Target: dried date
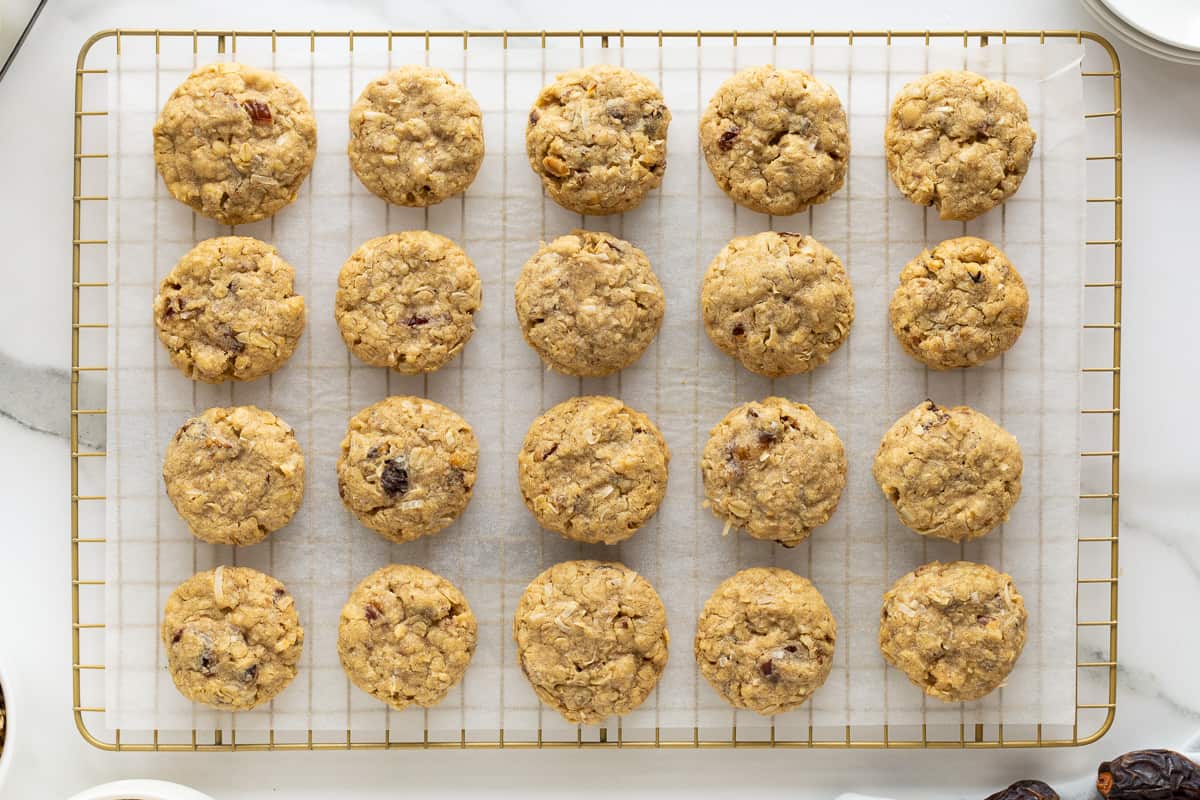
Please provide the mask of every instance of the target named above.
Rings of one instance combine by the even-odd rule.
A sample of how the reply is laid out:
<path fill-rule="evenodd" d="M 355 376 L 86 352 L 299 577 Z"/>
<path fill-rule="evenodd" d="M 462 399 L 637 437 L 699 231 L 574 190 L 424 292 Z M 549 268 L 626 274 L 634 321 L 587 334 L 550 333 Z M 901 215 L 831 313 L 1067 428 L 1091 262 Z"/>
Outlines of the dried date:
<path fill-rule="evenodd" d="M 1050 786 L 1043 782 L 1035 780 L 1021 780 L 1013 783 L 1005 789 L 988 796 L 985 800 L 1060 800 L 1059 795 Z"/>
<path fill-rule="evenodd" d="M 248 99 L 243 101 L 241 105 L 250 118 L 253 124 L 271 124 L 272 120 L 272 115 L 267 104 L 261 101 L 252 99 Z"/>
<path fill-rule="evenodd" d="M 1200 800 L 1200 765 L 1177 752 L 1164 749 L 1133 750 L 1110 761 L 1102 762 L 1098 768 L 1097 788 L 1102 796 L 1111 800 Z"/>
<path fill-rule="evenodd" d="M 734 141 L 741 132 L 741 129 L 737 126 L 732 126 L 721 134 L 717 143 L 720 150 L 725 151 L 732 149 Z"/>

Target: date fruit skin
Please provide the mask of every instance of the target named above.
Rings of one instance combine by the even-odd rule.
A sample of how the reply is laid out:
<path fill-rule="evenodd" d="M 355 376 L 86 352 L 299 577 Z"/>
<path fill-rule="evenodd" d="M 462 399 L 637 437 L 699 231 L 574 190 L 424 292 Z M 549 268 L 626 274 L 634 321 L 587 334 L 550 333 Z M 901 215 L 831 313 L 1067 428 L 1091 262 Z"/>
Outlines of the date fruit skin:
<path fill-rule="evenodd" d="M 1097 787 L 1101 795 L 1108 800 L 1200 800 L 1200 766 L 1186 757 L 1174 751 L 1163 749 L 1149 749 L 1128 752 L 1110 761 L 1102 762 L 1098 768 Z"/>
<path fill-rule="evenodd" d="M 1035 780 L 1018 780 L 1005 789 L 988 796 L 985 800 L 1060 800 L 1059 795 L 1050 786 L 1043 782 Z"/>

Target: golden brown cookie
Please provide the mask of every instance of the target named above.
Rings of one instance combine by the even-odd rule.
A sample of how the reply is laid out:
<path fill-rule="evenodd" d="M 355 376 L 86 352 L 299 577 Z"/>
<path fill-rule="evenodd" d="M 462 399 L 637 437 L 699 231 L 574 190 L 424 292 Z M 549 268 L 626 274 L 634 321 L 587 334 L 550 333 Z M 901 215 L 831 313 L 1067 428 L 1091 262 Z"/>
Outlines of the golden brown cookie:
<path fill-rule="evenodd" d="M 705 604 L 699 619 L 695 640 L 695 655 L 701 673 L 721 696 L 733 706 L 768 716 L 799 708 L 825 681 L 832 670 L 837 624 L 819 591 L 807 579 L 781 568 L 751 568 L 740 571 L 721 583 Z"/>
<path fill-rule="evenodd" d="M 659 332 L 664 314 L 664 292 L 645 254 L 635 246 L 608 233 L 578 230 L 547 243 L 525 264 L 515 286 L 515 308 L 524 337 L 550 367 L 567 375 L 600 377 L 633 365 Z"/>
<path fill-rule="evenodd" d="M 937 207 L 942 219 L 970 220 L 1000 204 L 1017 191 L 1030 163 L 1037 136 L 1030 125 L 1026 106 L 1013 86 L 964 70 L 947 70 L 928 74 L 904 86 L 894 100 L 885 131 L 885 149 L 889 172 L 897 188 L 915 204 Z"/>
<path fill-rule="evenodd" d="M 539 176 L 547 193 L 558 205 L 581 214 L 602 215 L 627 211 L 639 206 L 647 192 L 659 186 L 666 167 L 667 128 L 672 117 L 657 86 L 643 76 L 619 66 L 598 64 L 563 73 L 540 93 L 529 114 L 526 132 L 526 147 L 531 168 Z"/>
<path fill-rule="evenodd" d="M 302 92 L 279 74 L 230 61 L 206 65 L 193 72 L 168 98 L 154 127 L 154 160 L 171 195 L 199 213 L 229 226 L 248 223 L 270 216 L 294 200 L 313 163 L 317 146 L 315 118 Z"/>
<path fill-rule="evenodd" d="M 1026 639 L 1026 612 L 1023 600 L 1013 585 L 1011 577 L 986 565 L 963 561 L 944 563 L 933 561 L 900 578 L 884 596 L 879 635 L 880 648 L 887 662 L 903 671 L 911 682 L 930 696 L 950 703 L 979 699 L 1004 684 L 1021 653 Z"/>
<path fill-rule="evenodd" d="M 425 66 L 405 65 L 371 81 L 351 108 L 348 153 L 351 167 L 367 189 L 384 200 L 397 205 L 423 207 L 432 205 L 465 191 L 476 176 L 484 156 L 482 117 L 479 105 L 467 89 L 451 80 L 444 70 Z"/>
<path fill-rule="evenodd" d="M 707 501 L 714 515 L 726 522 L 726 528 L 739 527 L 756 539 L 772 540 L 791 548 L 807 538 L 813 529 L 827 522 L 835 511 L 846 481 L 846 460 L 844 448 L 834 427 L 816 415 L 809 407 L 777 396 L 736 406 L 711 432 L 702 454 L 701 467 Z"/>
<path fill-rule="evenodd" d="M 339 274 L 334 314 L 346 346 L 360 359 L 371 366 L 388 367 L 400 373 L 417 374 L 435 371 L 460 353 L 474 332 L 474 317 L 481 304 L 481 278 L 466 253 L 448 238 L 428 231 L 410 231 L 371 239 L 361 245 L 344 264 Z"/>
<path fill-rule="evenodd" d="M 304 638 L 292 597 L 279 581 L 251 568 L 224 566 L 194 575 L 178 586 L 167 601 L 160 634 L 167 653 L 167 667 L 178 690 L 190 700 L 226 710 L 249 710 L 277 696 L 296 676 Z"/>
<path fill-rule="evenodd" d="M 294 292 L 294 270 L 271 245 L 250 237 L 226 236 L 201 241 L 181 259 L 162 282 L 153 307 L 155 326 L 172 362 L 188 378 L 209 383 L 252 380 L 277 370 L 294 353 L 305 325 L 305 300 Z"/>
<path fill-rule="evenodd" d="M 476 648 L 477 622 L 464 596 L 450 581 L 420 567 L 394 564 L 381 568 L 358 584 L 342 609 L 338 631 L 337 650 L 345 672 L 356 686 L 398 710 L 413 704 L 425 707 L 437 705 L 462 678 Z"/>
<path fill-rule="evenodd" d="M 931 250 L 924 250 L 904 268 L 890 304 L 889 311 L 893 331 L 904 350 L 932 369 L 941 370 L 974 366 L 997 357 L 1013 346 L 1021 334 L 1028 312 L 1028 294 L 1022 278 L 1002 251 L 986 240 L 967 236 L 943 241 Z"/>
<path fill-rule="evenodd" d="M 735 202 L 763 214 L 790 215 L 825 201 L 843 185 L 851 152 L 845 111 L 834 89 L 801 70 L 781 70 L 768 65 L 741 70 L 722 84 L 711 99 L 700 121 L 700 142 L 708 166 L 719 187 Z"/>
<path fill-rule="evenodd" d="M 398 543 L 438 532 L 453 522 L 468 505 L 476 477 L 479 449 L 473 430 L 462 417 L 439 403 L 419 397 L 393 395 L 362 410 L 351 419 L 337 464 L 339 493 L 346 507 L 367 527 Z"/>
<path fill-rule="evenodd" d="M 657 593 L 644 578 L 620 563 L 586 560 L 558 563 L 533 580 L 522 595 L 515 614 L 513 628 L 520 665 L 538 697 L 572 723 L 598 724 L 611 715 L 622 715 L 638 707 L 654 689 L 666 665 L 669 651 L 665 609 Z"/>
<path fill-rule="evenodd" d="M 250 405 L 226 408 L 211 408 L 182 424 L 168 446 L 162 470 L 168 497 L 196 537 L 209 542 L 247 546 L 263 540 L 270 533 L 286 525 L 301 505 L 304 493 L 305 461 L 291 426 L 273 414 Z"/>
<path fill-rule="evenodd" d="M 612 397 L 590 396 L 572 398 L 553 407 L 532 422 L 518 456 L 519 483 L 524 501 L 541 526 L 579 542 L 615 544 L 633 535 L 657 510 L 667 490 L 669 451 L 661 433 L 649 418 Z"/>
<path fill-rule="evenodd" d="M 966 406 L 947 408 L 926 400 L 899 419 L 883 437 L 874 461 L 873 474 L 883 493 L 895 507 L 902 523 L 920 534 L 961 542 L 982 536 L 1006 520 L 1021 491 L 1022 455 L 1017 439 L 985 415 Z"/>
<path fill-rule="evenodd" d="M 711 262 L 702 284 L 701 311 L 708 336 L 719 349 L 739 360 L 748 370 L 771 378 L 807 372 L 826 362 L 832 353 L 845 341 L 854 318 L 854 300 L 850 281 L 840 260 L 828 248 L 810 236 L 770 231 L 732 239 Z"/>

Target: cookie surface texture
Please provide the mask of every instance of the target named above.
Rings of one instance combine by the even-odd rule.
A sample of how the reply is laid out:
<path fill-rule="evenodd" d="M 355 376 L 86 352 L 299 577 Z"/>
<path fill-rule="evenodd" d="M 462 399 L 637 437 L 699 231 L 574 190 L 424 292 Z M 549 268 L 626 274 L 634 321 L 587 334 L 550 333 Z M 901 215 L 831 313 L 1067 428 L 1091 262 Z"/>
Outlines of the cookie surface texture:
<path fill-rule="evenodd" d="M 776 568 L 750 568 L 739 572 L 722 582 L 705 604 L 699 619 L 695 641 L 695 654 L 700 671 L 721 697 L 732 705 L 767 716 L 798 708 L 825 682 L 832 668 L 837 624 L 819 591 L 807 580 L 787 570 Z"/>
<path fill-rule="evenodd" d="M 191 74 L 168 98 L 154 126 L 154 161 L 170 194 L 194 210 L 225 225 L 238 225 L 267 218 L 295 200 L 301 185 L 313 166 L 317 144 L 315 119 L 307 101 L 297 87 L 277 73 L 233 62 L 222 62 L 201 67 Z"/>
<path fill-rule="evenodd" d="M 484 156 L 482 113 L 473 95 L 464 87 L 454 82 L 443 69 L 407 64 L 369 82 L 352 107 L 349 118 L 350 132 L 348 155 L 353 171 L 368 190 L 391 204 L 425 208 L 464 192 L 476 177 Z"/>
<path fill-rule="evenodd" d="M 160 636 L 167 651 L 167 667 L 177 688 L 187 699 L 225 710 L 249 710 L 275 697 L 295 678 L 305 636 L 291 596 L 279 581 L 252 568 L 223 566 L 193 575 L 174 590 L 166 604 Z"/>
<path fill-rule="evenodd" d="M 195 536 L 206 542 L 245 546 L 257 543 L 288 523 L 300 506 L 304 495 L 305 463 L 292 427 L 274 414 L 249 405 L 225 408 L 211 408 L 183 423 L 167 447 L 162 473 L 168 496 Z"/>
<path fill-rule="evenodd" d="M 833 515 L 846 482 L 846 459 L 844 447 L 833 426 L 816 415 L 809 407 L 777 396 L 746 403 L 731 410 L 711 432 L 702 454 L 701 467 L 706 497 L 713 513 L 730 527 L 741 528 L 754 538 L 776 541 L 788 547 L 796 546 Z"/>
<path fill-rule="evenodd" d="M 441 404 L 420 397 L 393 396 L 367 407 L 351 418 L 337 464 L 338 489 L 345 506 L 366 526 L 393 541 L 402 542 L 438 532 L 456 520 L 469 503 L 476 478 L 479 448 L 474 432 L 464 418 Z"/>
<path fill-rule="evenodd" d="M 562 207 L 586 215 L 605 215 L 631 210 L 639 205 L 649 191 L 660 185 L 666 167 L 667 129 L 672 117 L 657 86 L 644 76 L 615 65 L 599 64 L 565 72 L 542 90 L 530 111 L 526 131 L 526 146 L 530 167 L 539 177 L 547 194 Z"/>
<path fill-rule="evenodd" d="M 1027 108 L 1014 86 L 963 70 L 948 70 L 928 74 L 904 86 L 894 100 L 885 129 L 885 150 L 889 172 L 896 187 L 910 200 L 919 205 L 936 207 L 944 220 L 970 220 L 1000 204 L 1017 191 L 1027 171 L 1037 138 L 1029 122 Z"/>
<path fill-rule="evenodd" d="M 987 416 L 967 406 L 948 408 L 926 400 L 899 419 L 883 437 L 874 460 L 873 473 L 883 493 L 895 508 L 902 523 L 919 534 L 961 542 L 981 537 L 1006 520 L 1021 491 L 1022 455 L 1017 439 Z"/>
<path fill-rule="evenodd" d="M 515 308 L 524 337 L 549 367 L 568 375 L 597 377 L 611 374 L 633 364 L 649 346 L 661 327 L 665 306 L 663 290 L 645 254 L 630 243 L 606 233 L 578 230 L 543 245 L 524 266 L 515 286 Z"/>
<path fill-rule="evenodd" d="M 561 562 L 536 577 L 523 593 L 514 618 L 513 632 L 522 669 L 540 700 L 572 723 L 598 724 L 611 715 L 622 715 L 641 705 L 656 685 L 666 665 L 669 651 L 665 609 L 656 591 L 645 579 L 621 563 L 586 560 Z"/>
<path fill-rule="evenodd" d="M 731 240 L 710 263 L 701 290 L 701 314 L 711 342 L 751 371 L 771 378 L 807 372 L 826 362 L 845 341 L 854 318 L 854 300 L 850 281 L 840 260 L 828 248 L 810 236 L 770 231 Z"/>
<path fill-rule="evenodd" d="M 709 102 L 700 122 L 700 143 L 709 169 L 720 188 L 735 202 L 762 214 L 789 215 L 826 201 L 843 185 L 851 152 L 846 113 L 834 89 L 802 70 L 781 70 L 769 65 L 744 69 L 723 83 Z"/>
<path fill-rule="evenodd" d="M 204 240 L 186 253 L 161 283 L 153 308 L 155 326 L 173 364 L 189 379 L 217 384 L 229 380 L 248 381 L 267 375 L 282 366 L 295 351 L 304 328 L 306 315 L 304 298 L 294 292 L 294 270 L 271 245 L 251 237 L 229 236 Z"/>
<path fill-rule="evenodd" d="M 581 542 L 614 544 L 631 536 L 656 512 L 667 490 L 669 451 L 660 431 L 649 418 L 613 397 L 589 396 L 573 398 L 555 406 L 532 422 L 518 456 L 519 483 L 524 501 L 541 526 Z"/>
<path fill-rule="evenodd" d="M 475 331 L 475 314 L 480 308 L 482 293 L 479 275 L 467 254 L 450 239 L 428 231 L 412 231 L 372 238 L 358 247 L 339 272 L 334 314 L 344 341 L 355 356 L 370 366 L 387 367 L 404 374 L 419 374 L 435 371 L 460 353 Z"/>
<path fill-rule="evenodd" d="M 337 648 L 345 672 L 356 686 L 398 710 L 414 705 L 430 707 L 442 701 L 463 676 L 476 648 L 478 624 L 464 595 L 448 580 L 420 567 L 394 564 L 381 568 L 358 584 L 343 608 L 339 622 Z"/>
<path fill-rule="evenodd" d="M 906 352 L 932 369 L 941 370 L 975 366 L 1002 355 L 1018 341 L 1028 315 L 1029 297 L 1023 279 L 1002 251 L 986 240 L 975 237 L 961 237 L 941 242 L 931 250 L 924 250 L 904 268 L 888 309 L 894 334 Z"/>
<path fill-rule="evenodd" d="M 1026 639 L 1026 608 L 1010 577 L 986 565 L 963 561 L 948 563 L 934 562 L 923 565 L 899 579 L 884 596 L 879 635 L 880 647 L 886 661 L 904 672 L 912 683 L 932 697 L 948 702 L 976 700 L 1004 684 L 1020 655 Z"/>

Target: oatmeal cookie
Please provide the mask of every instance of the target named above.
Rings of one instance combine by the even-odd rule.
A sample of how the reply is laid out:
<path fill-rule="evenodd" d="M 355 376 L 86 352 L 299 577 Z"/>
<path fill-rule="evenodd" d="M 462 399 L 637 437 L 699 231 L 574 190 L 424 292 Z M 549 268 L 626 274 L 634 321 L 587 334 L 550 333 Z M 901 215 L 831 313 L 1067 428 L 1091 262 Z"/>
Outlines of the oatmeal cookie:
<path fill-rule="evenodd" d="M 183 257 L 162 282 L 153 307 L 155 326 L 173 364 L 188 378 L 209 383 L 252 380 L 275 371 L 294 353 L 305 324 L 305 298 L 294 293 L 294 270 L 271 245 L 250 237 L 225 236 L 202 241 Z"/>
<path fill-rule="evenodd" d="M 477 175 L 484 156 L 482 116 L 478 103 L 466 88 L 454 82 L 444 70 L 410 64 L 394 70 L 370 82 L 351 108 L 348 153 L 351 167 L 366 188 L 391 204 L 414 207 L 428 207 L 465 191 Z"/>
<path fill-rule="evenodd" d="M 393 396 L 367 407 L 351 419 L 337 464 L 338 490 L 345 506 L 367 527 L 398 543 L 438 532 L 453 522 L 467 506 L 475 483 L 479 449 L 473 430 L 463 418 L 443 405 L 420 397 Z"/>
<path fill-rule="evenodd" d="M 664 315 L 664 292 L 645 254 L 635 246 L 608 233 L 578 230 L 543 245 L 524 266 L 515 286 L 516 313 L 525 339 L 551 368 L 568 375 L 605 376 L 629 366 L 638 359 L 657 335 Z"/>
<path fill-rule="evenodd" d="M 668 640 L 665 609 L 657 593 L 644 578 L 620 563 L 587 560 L 558 563 L 530 582 L 517 607 L 513 627 L 520 665 L 540 700 L 573 723 L 599 724 L 611 715 L 622 715 L 640 706 L 655 687 L 667 664 Z"/>
<path fill-rule="evenodd" d="M 427 707 L 437 705 L 462 678 L 474 653 L 477 639 L 477 621 L 464 596 L 449 580 L 419 567 L 393 564 L 380 569 L 359 583 L 342 609 L 338 631 L 337 649 L 343 668 L 356 686 L 399 711 L 412 704 Z"/>
<path fill-rule="evenodd" d="M 809 236 L 770 231 L 731 240 L 711 262 L 701 288 L 701 311 L 708 336 L 719 349 L 739 360 L 748 370 L 771 378 L 807 372 L 826 362 L 832 353 L 845 341 L 854 318 L 854 300 L 850 281 L 840 260 L 826 246 Z"/>
<path fill-rule="evenodd" d="M 843 184 L 851 151 L 845 110 L 834 89 L 801 70 L 781 70 L 768 65 L 741 70 L 722 84 L 711 99 L 700 121 L 700 145 L 710 170 L 718 185 L 736 203 L 763 214 L 791 215 L 829 199 Z"/>
<path fill-rule="evenodd" d="M 729 704 L 771 716 L 798 708 L 827 680 L 832 668 L 836 634 L 836 622 L 818 590 L 807 579 L 781 568 L 753 568 L 740 571 L 723 582 L 706 602 L 699 619 L 695 641 L 695 653 L 700 672 Z"/>
<path fill-rule="evenodd" d="M 187 699 L 225 710 L 249 710 L 275 697 L 295 678 L 305 636 L 292 597 L 278 580 L 251 568 L 224 566 L 196 574 L 178 586 L 167 600 L 160 634 L 167 653 L 167 667 L 177 688 Z"/>
<path fill-rule="evenodd" d="M 529 113 L 525 144 L 530 164 L 553 201 L 579 214 L 604 215 L 628 211 L 638 206 L 649 191 L 660 185 L 666 166 L 667 129 L 672 117 L 658 88 L 649 79 L 619 66 L 600 64 L 565 72 L 542 90 Z"/>
<path fill-rule="evenodd" d="M 844 448 L 834 427 L 816 415 L 808 406 L 779 397 L 769 397 L 760 402 L 748 402 L 733 409 L 711 432 L 702 454 L 701 467 L 707 500 L 713 513 L 730 527 L 742 528 L 754 538 L 776 541 L 791 548 L 807 538 L 813 529 L 827 522 L 835 511 L 846 482 L 847 465 Z"/>
<path fill-rule="evenodd" d="M 1004 684 L 1021 653 L 1026 639 L 1026 609 L 1010 577 L 986 565 L 963 561 L 944 563 L 933 561 L 901 577 L 884 596 L 879 635 L 880 648 L 887 662 L 903 671 L 909 680 L 930 696 L 950 703 L 979 699 Z"/>
<path fill-rule="evenodd" d="M 1019 188 L 1032 156 L 1037 136 L 1029 123 L 1027 108 L 1014 87 L 965 70 L 948 70 L 928 74 L 904 86 L 895 98 L 885 130 L 886 159 L 893 182 L 904 195 L 918 205 L 937 207 L 942 219 L 970 220 L 1002 203 Z"/>
<path fill-rule="evenodd" d="M 474 332 L 474 317 L 480 306 L 482 293 L 479 275 L 466 253 L 448 238 L 428 231 L 410 231 L 373 238 L 361 245 L 344 264 L 339 274 L 334 314 L 345 343 L 354 355 L 371 366 L 388 367 L 400 373 L 413 374 L 433 372 L 458 355 Z"/>
<path fill-rule="evenodd" d="M 198 68 L 169 96 L 153 129 L 155 163 L 170 194 L 199 213 L 228 226 L 249 223 L 268 217 L 294 201 L 314 162 L 317 147 L 316 124 L 310 106 L 296 86 L 278 74 L 237 63 L 223 61 Z"/>
<path fill-rule="evenodd" d="M 292 427 L 273 414 L 250 405 L 225 408 L 211 408 L 183 423 L 166 449 L 163 472 L 167 495 L 194 535 L 205 542 L 245 546 L 262 541 L 270 533 L 286 525 L 301 505 L 304 493 L 305 464 Z"/>
<path fill-rule="evenodd" d="M 612 397 L 590 396 L 572 398 L 551 408 L 531 424 L 518 457 L 520 489 L 526 505 L 542 527 L 581 542 L 614 544 L 633 535 L 657 510 L 667 489 L 669 450 L 660 432 L 649 418 Z"/>
<path fill-rule="evenodd" d="M 943 241 L 931 250 L 924 250 L 904 268 L 900 276 L 900 283 L 890 302 L 889 313 L 893 331 L 904 350 L 930 368 L 940 370 L 975 366 L 997 357 L 1014 345 L 1021 334 L 1027 317 L 1029 298 L 1023 279 L 1002 251 L 986 240 L 967 236 Z"/>
<path fill-rule="evenodd" d="M 902 523 L 919 534 L 961 542 L 982 536 L 1006 520 L 1021 491 L 1022 455 L 1016 439 L 984 414 L 962 405 L 950 409 L 927 400 L 900 418 L 883 437 L 874 461 L 873 474 L 883 493 L 895 507 Z"/>

